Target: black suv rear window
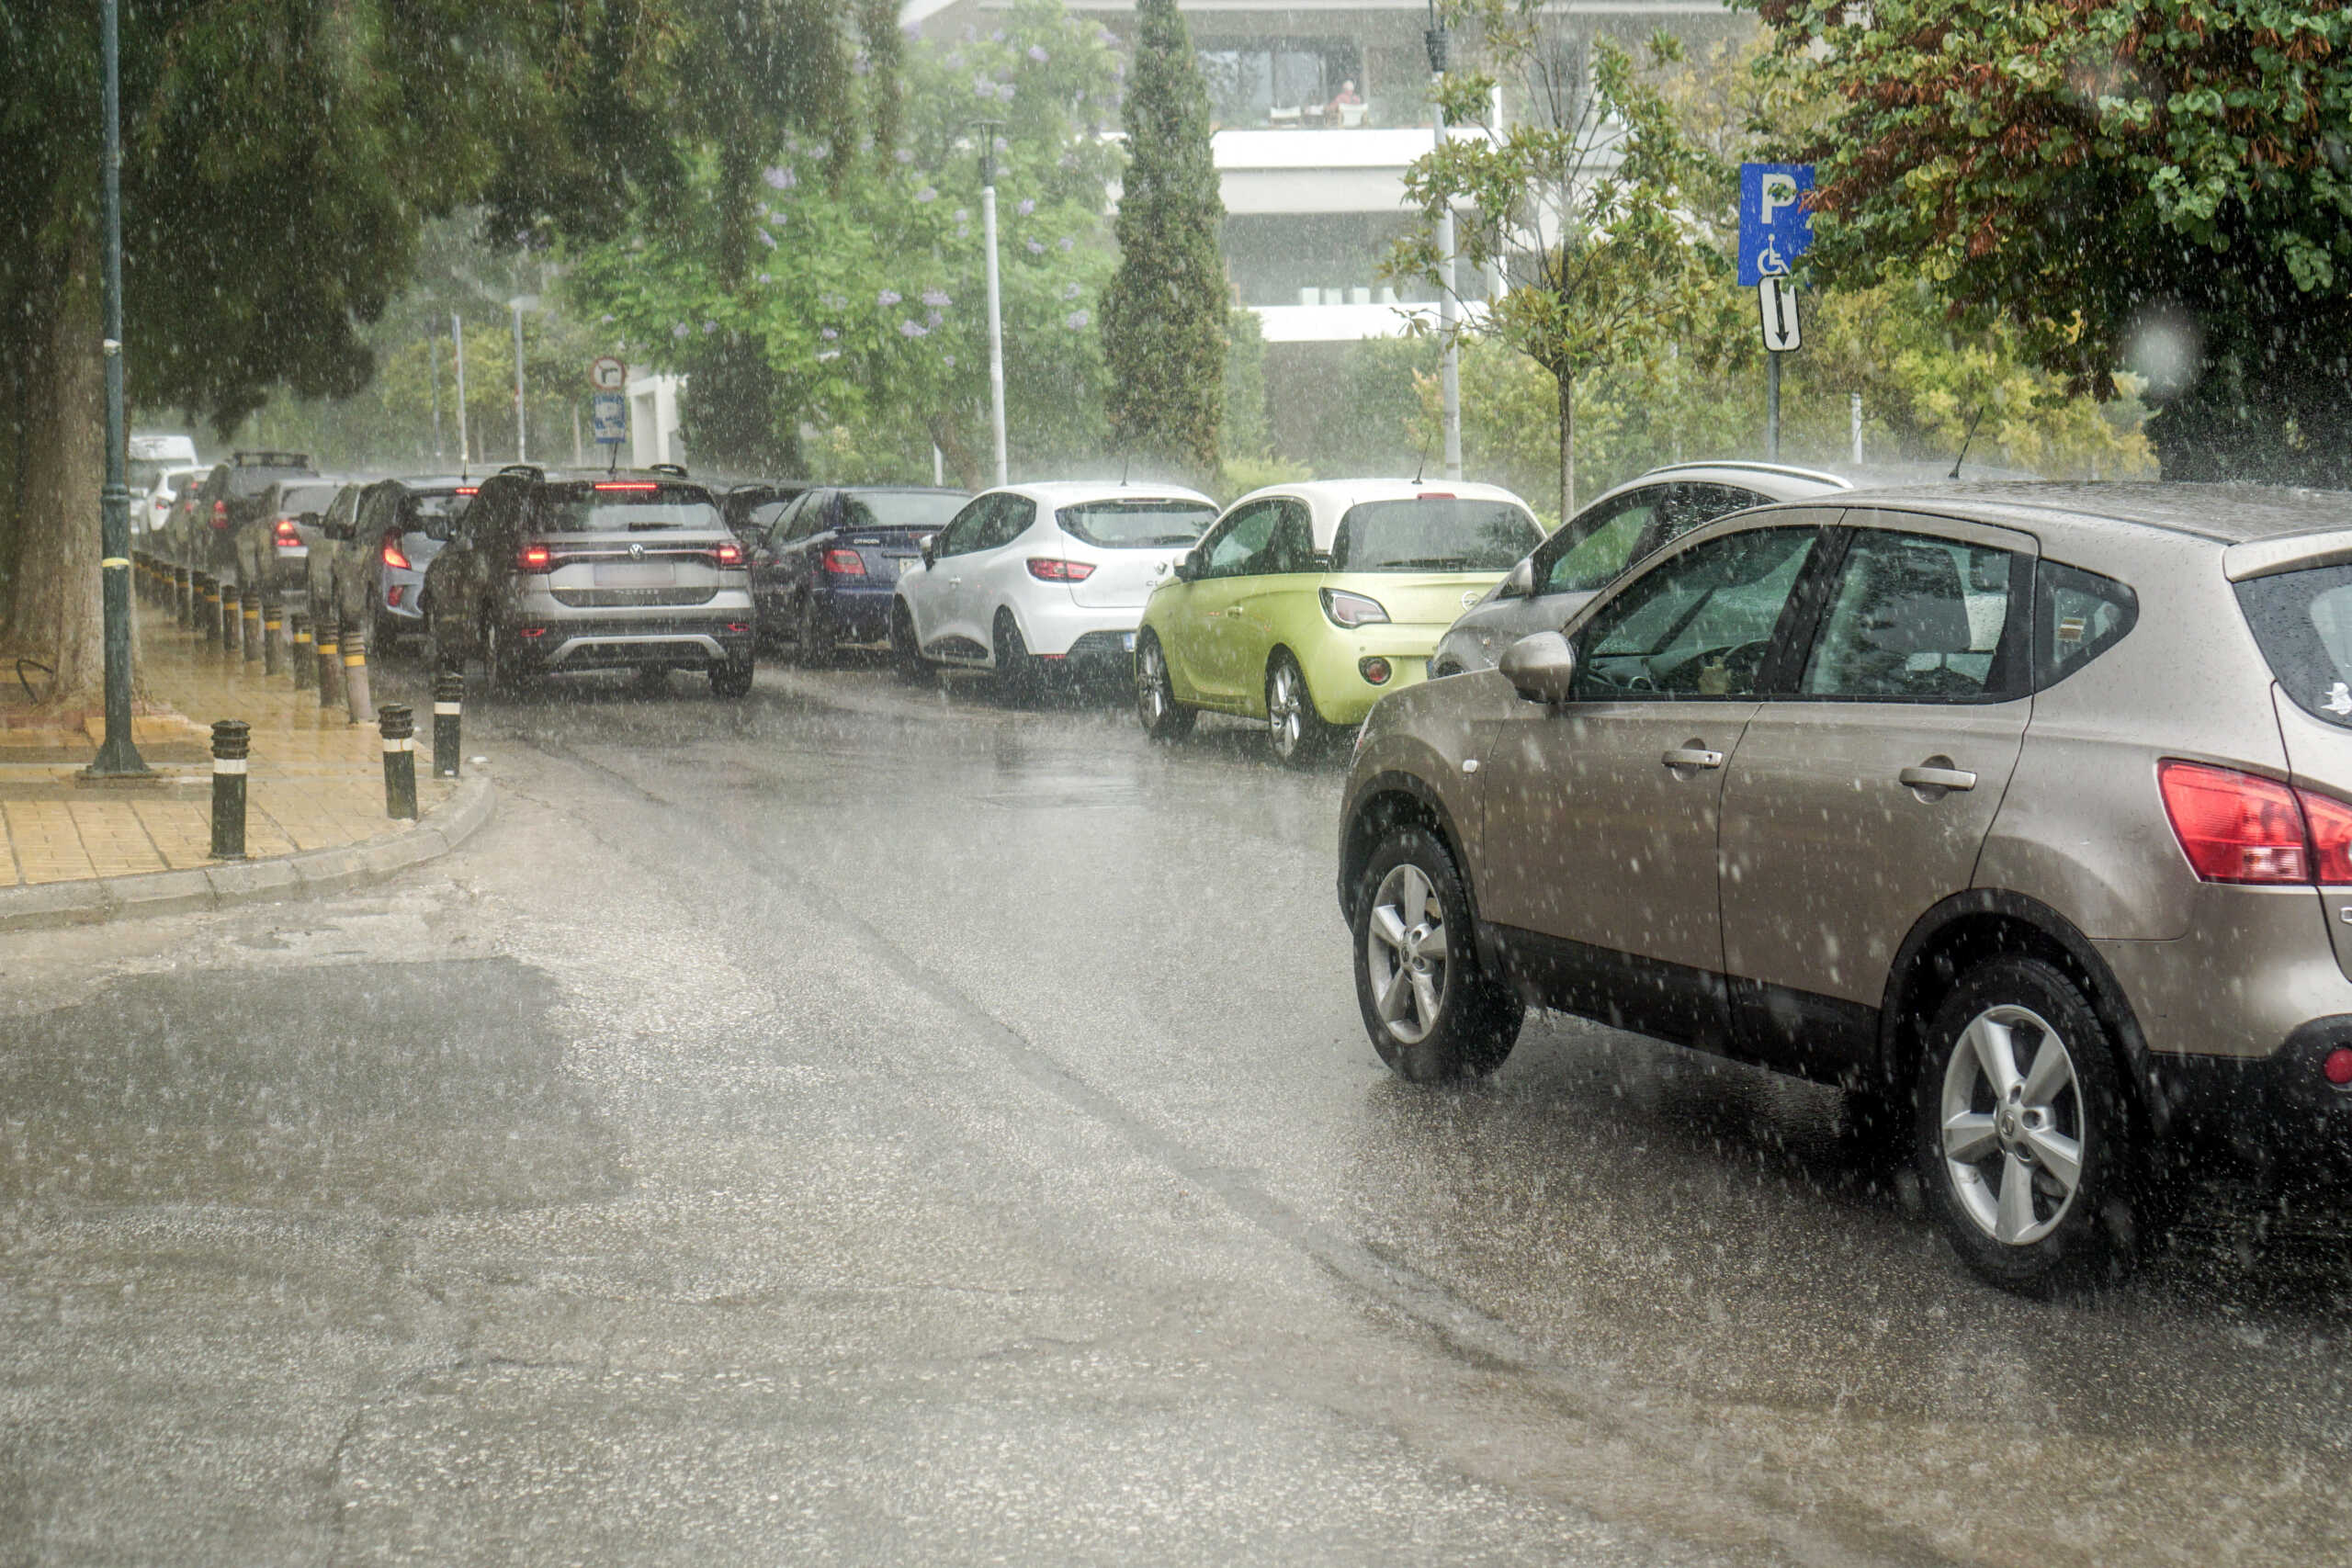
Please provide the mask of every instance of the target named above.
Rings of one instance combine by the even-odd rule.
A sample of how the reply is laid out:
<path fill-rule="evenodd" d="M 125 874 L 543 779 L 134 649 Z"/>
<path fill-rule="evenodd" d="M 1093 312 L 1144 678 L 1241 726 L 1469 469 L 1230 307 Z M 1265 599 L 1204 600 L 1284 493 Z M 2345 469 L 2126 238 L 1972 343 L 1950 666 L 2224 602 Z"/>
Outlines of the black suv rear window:
<path fill-rule="evenodd" d="M 1349 509 L 1340 521 L 1332 550 L 1333 570 L 1344 571 L 1506 571 L 1544 539 L 1543 530 L 1524 509 L 1507 502 L 1430 496 L 1413 499 L 1364 502 Z"/>
<path fill-rule="evenodd" d="M 2340 727 L 2352 728 L 2352 564 L 2290 571 L 2249 580 L 2235 585 L 2240 606 L 2277 681 L 2297 705 L 2319 718 Z"/>
<path fill-rule="evenodd" d="M 1103 500 L 1061 507 L 1056 514 L 1059 526 L 1076 538 L 1101 547 L 1120 548 L 1173 547 L 1193 544 L 1216 515 L 1216 509 L 1205 503 L 1174 499 L 1152 500 Z"/>
<path fill-rule="evenodd" d="M 718 530 L 724 527 L 719 510 L 704 489 L 695 485 L 650 480 L 616 479 L 548 484 L 537 493 L 529 525 L 537 531 L 550 533 L 588 533 L 679 528 Z"/>

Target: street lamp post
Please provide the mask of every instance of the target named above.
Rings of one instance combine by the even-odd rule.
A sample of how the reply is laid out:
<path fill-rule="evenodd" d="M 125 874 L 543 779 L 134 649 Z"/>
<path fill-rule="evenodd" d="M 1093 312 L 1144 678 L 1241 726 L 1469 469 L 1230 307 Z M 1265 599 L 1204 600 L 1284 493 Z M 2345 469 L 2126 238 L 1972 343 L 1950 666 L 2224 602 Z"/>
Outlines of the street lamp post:
<path fill-rule="evenodd" d="M 981 135 L 982 210 L 984 242 L 991 427 L 996 485 L 1008 484 L 1008 466 L 994 169 L 995 122 L 981 121 L 978 127 Z"/>
<path fill-rule="evenodd" d="M 467 420 L 462 323 L 460 313 L 453 310 L 451 314 L 457 431 L 459 446 L 460 475 L 469 472 L 470 459 Z"/>
<path fill-rule="evenodd" d="M 1443 458 L 1445 478 L 1458 481 L 1463 476 L 1460 396 L 1458 367 L 1458 315 L 1455 220 L 1450 197 L 1440 213 L 1439 242 L 1442 269 L 1439 308 L 1442 343 L 1441 384 L 1443 423 Z M 1429 25 L 1425 39 L 1434 86 L 1441 86 L 1449 66 L 1450 39 L 1438 8 L 1438 0 L 1429 0 Z M 1436 149 L 1442 152 L 1448 139 L 1442 102 L 1433 100 L 1433 139 Z"/>
<path fill-rule="evenodd" d="M 432 403 L 433 452 L 435 467 L 439 466 L 444 458 L 443 430 L 438 378 L 437 331 L 427 334 L 428 369 Z"/>
<path fill-rule="evenodd" d="M 508 301 L 513 314 L 514 354 L 514 412 L 516 425 L 516 464 L 527 462 L 525 423 L 525 379 L 523 315 L 527 310 L 536 310 L 539 305 L 537 295 L 516 295 Z"/>
<path fill-rule="evenodd" d="M 130 710 L 130 495 L 126 480 L 126 442 L 122 355 L 123 325 L 121 254 L 119 0 L 101 0 L 105 144 L 102 170 L 104 240 L 104 376 L 106 415 L 105 479 L 101 498 L 102 603 L 104 657 L 104 739 L 86 773 L 93 778 L 134 778 L 151 773 L 133 742 Z"/>

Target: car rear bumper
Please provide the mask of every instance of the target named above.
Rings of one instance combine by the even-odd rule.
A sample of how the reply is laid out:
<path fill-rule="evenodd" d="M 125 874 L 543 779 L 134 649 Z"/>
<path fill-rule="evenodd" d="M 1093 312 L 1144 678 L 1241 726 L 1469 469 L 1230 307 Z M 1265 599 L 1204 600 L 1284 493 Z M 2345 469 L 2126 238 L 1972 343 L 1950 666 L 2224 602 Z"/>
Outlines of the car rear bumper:
<path fill-rule="evenodd" d="M 748 612 L 741 620 L 717 623 L 707 619 L 665 623 L 645 620 L 557 623 L 540 626 L 537 636 L 524 636 L 520 630 L 507 634 L 515 661 L 544 672 L 657 666 L 703 668 L 718 663 L 749 663 L 753 657 L 752 634 Z"/>
<path fill-rule="evenodd" d="M 1360 723 L 1382 696 L 1424 681 L 1431 654 L 1447 627 L 1434 625 L 1377 624 L 1352 630 L 1334 627 L 1297 651 L 1317 713 L 1330 724 L 1351 726 Z M 1364 671 L 1366 660 L 1384 660 L 1389 668 L 1386 681 L 1374 683 Z"/>
<path fill-rule="evenodd" d="M 853 642 L 877 642 L 887 639 L 895 590 L 895 579 L 885 579 L 876 574 L 867 579 L 827 577 L 816 601 L 820 613 L 838 640 Z"/>
<path fill-rule="evenodd" d="M 2151 1064 L 2177 1133 L 2201 1142 L 2224 1145 L 2251 1168 L 2281 1185 L 2352 1183 L 2352 1090 L 2329 1084 L 2323 1066 L 2332 1051 L 2352 1046 L 2352 1014 L 2314 1019 L 2291 1033 L 2278 1052 L 2264 1058 L 2155 1055 Z"/>
<path fill-rule="evenodd" d="M 1142 620 L 1142 604 L 1096 607 L 1071 604 L 1066 593 L 1058 604 L 1042 597 L 1035 602 L 1016 604 L 1015 613 L 1031 654 L 1081 660 L 1122 658 L 1132 649 L 1131 637 Z"/>

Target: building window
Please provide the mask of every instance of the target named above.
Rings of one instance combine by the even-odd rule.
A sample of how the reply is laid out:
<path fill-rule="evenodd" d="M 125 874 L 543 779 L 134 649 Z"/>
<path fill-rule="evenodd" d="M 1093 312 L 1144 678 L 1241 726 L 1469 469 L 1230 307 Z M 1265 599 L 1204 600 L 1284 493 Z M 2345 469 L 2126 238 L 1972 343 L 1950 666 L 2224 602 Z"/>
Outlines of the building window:
<path fill-rule="evenodd" d="M 1286 37 L 1219 41 L 1196 51 L 1210 92 L 1213 113 L 1220 126 L 1232 128 L 1369 123 L 1360 50 L 1351 39 Z M 1360 100 L 1351 107 L 1345 102 L 1351 96 Z"/>

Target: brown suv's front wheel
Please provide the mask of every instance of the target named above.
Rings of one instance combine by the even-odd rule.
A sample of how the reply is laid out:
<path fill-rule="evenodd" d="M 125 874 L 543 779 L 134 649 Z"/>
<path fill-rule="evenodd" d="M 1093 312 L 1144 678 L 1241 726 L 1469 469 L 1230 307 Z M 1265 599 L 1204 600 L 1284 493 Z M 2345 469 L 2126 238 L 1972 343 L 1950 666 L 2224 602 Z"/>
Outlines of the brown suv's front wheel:
<path fill-rule="evenodd" d="M 1465 892 L 1453 856 L 1425 827 L 1408 824 L 1392 827 L 1375 849 L 1363 876 L 1353 920 L 1356 989 L 1363 1021 L 1377 1052 L 1393 1071 L 1412 1081 L 1435 1081 L 1483 1074 L 1498 1068 L 1510 1055 L 1523 1021 L 1524 1005 L 1515 991 L 1482 969 Z"/>
<path fill-rule="evenodd" d="M 1984 1279 L 2009 1290 L 2032 1292 L 2117 1277 L 2131 1265 L 2134 1249 L 2127 1122 L 2111 1034 L 2072 978 L 2041 958 L 2017 955 L 1990 959 L 1964 973 L 1934 1015 L 1918 1079 L 1916 1153 L 1918 1174 L 1942 1227 L 1963 1260 Z"/>

